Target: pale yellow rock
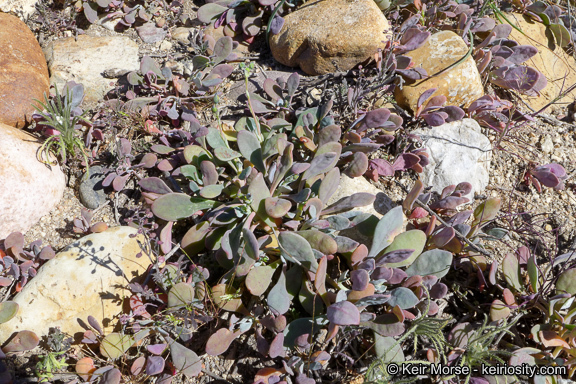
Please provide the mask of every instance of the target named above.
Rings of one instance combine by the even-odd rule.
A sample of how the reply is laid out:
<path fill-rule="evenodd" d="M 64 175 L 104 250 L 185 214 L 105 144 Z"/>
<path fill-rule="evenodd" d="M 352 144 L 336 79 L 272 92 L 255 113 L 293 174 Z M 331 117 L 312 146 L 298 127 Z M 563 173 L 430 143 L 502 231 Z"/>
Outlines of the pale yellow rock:
<path fill-rule="evenodd" d="M 137 234 L 137 230 L 130 227 L 114 227 L 104 232 L 87 236 L 72 244 L 41 267 L 37 274 L 13 300 L 20 305 L 17 316 L 0 326 L 0 342 L 6 341 L 15 331 L 31 330 L 41 337 L 47 334 L 50 327 L 60 327 L 61 331 L 71 335 L 85 331 L 78 323 L 78 318 L 86 323 L 88 315 L 95 317 L 105 328 L 105 332 L 109 332 L 115 323 L 115 317 L 122 312 L 122 302 L 131 295 L 125 287 L 142 274 L 150 264 L 150 260 L 147 256 L 135 257 L 141 251 L 140 244 L 144 244 L 143 236 L 129 237 Z"/>
<path fill-rule="evenodd" d="M 404 84 L 403 89 L 396 88 L 395 97 L 399 105 L 415 111 L 418 99 L 423 92 L 432 88 L 438 88 L 432 96 L 443 95 L 447 98 L 446 105 L 467 106 L 473 101 L 484 95 L 484 90 L 479 72 L 472 56 L 468 57 L 465 61 L 441 73 L 440 72 L 462 59 L 467 53 L 469 48 L 459 35 L 451 31 L 442 31 L 434 34 L 420 47 L 413 51 L 408 52 L 404 55 L 411 57 L 417 67 L 421 67 L 425 69 L 430 78 L 418 81 L 410 85 Z"/>
<path fill-rule="evenodd" d="M 270 48 L 275 59 L 285 65 L 292 67 L 300 66 L 303 71 L 310 75 L 318 75 L 340 71 L 346 71 L 374 56 L 379 48 L 383 48 L 390 35 L 390 25 L 376 4 L 373 0 L 323 0 L 307 2 L 294 12 L 286 16 L 284 25 L 278 34 L 270 36 Z"/>
<path fill-rule="evenodd" d="M 512 30 L 509 38 L 516 41 L 521 45 L 532 45 L 538 49 L 538 54 L 522 64 L 530 66 L 538 70 L 547 78 L 548 82 L 547 86 L 541 91 L 541 97 L 532 97 L 522 96 L 522 100 L 526 102 L 533 110 L 538 111 L 558 96 L 567 88 L 576 83 L 576 62 L 573 57 L 565 53 L 561 47 L 555 46 L 553 38 L 542 23 L 533 22 L 519 14 L 508 14 L 507 18 L 518 26 L 525 33 L 523 34 L 515 29 Z M 573 91 L 548 109 L 555 110 L 573 102 L 576 95 L 576 91 Z"/>

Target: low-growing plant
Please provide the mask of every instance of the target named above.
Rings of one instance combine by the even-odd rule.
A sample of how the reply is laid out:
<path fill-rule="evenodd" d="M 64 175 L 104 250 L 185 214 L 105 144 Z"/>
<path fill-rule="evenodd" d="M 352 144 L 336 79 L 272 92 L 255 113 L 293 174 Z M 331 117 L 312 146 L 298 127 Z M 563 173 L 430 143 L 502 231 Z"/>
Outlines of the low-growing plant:
<path fill-rule="evenodd" d="M 82 124 L 90 124 L 82 115 L 82 112 L 79 106 L 84 96 L 83 86 L 78 84 L 67 84 L 64 88 L 65 95 L 61 96 L 56 86 L 55 91 L 55 96 L 51 99 L 45 94 L 43 103 L 37 100 L 38 105 L 33 106 L 39 112 L 33 116 L 37 123 L 37 129 L 41 130 L 48 137 L 39 150 L 39 159 L 49 165 L 53 154 L 65 164 L 70 156 L 82 155 L 84 161 L 87 166 L 88 162 L 88 157 L 80 129 Z"/>

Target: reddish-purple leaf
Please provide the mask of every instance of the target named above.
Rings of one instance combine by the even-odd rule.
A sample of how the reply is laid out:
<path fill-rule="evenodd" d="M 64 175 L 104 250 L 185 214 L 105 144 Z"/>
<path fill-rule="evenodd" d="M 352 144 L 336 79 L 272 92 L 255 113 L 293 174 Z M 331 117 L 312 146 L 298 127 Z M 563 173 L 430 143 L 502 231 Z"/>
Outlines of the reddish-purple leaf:
<path fill-rule="evenodd" d="M 285 356 L 284 343 L 284 334 L 282 333 L 278 333 L 270 345 L 269 352 L 270 357 L 273 358 L 279 357 L 283 357 Z"/>
<path fill-rule="evenodd" d="M 146 363 L 146 359 L 144 356 L 140 356 L 135 360 L 131 366 L 130 371 L 132 375 L 136 376 L 140 374 L 143 370 Z"/>
<path fill-rule="evenodd" d="M 341 301 L 328 307 L 327 312 L 327 317 L 329 321 L 335 324 L 340 325 L 358 325 L 360 321 L 360 313 L 358 309 L 355 305 L 348 301 Z"/>
<path fill-rule="evenodd" d="M 368 271 L 364 269 L 358 269 L 350 272 L 350 278 L 352 282 L 352 290 L 357 291 L 362 291 L 367 288 L 370 281 L 370 277 Z"/>
<path fill-rule="evenodd" d="M 161 373 L 164 369 L 165 362 L 163 357 L 159 356 L 150 356 L 147 358 L 146 369 L 146 374 L 151 376 L 154 375 Z"/>
<path fill-rule="evenodd" d="M 418 99 L 417 103 L 417 107 L 418 107 L 422 106 L 427 99 L 431 97 L 433 93 L 437 90 L 437 88 L 434 88 L 424 91 Z"/>
<path fill-rule="evenodd" d="M 401 249 L 397 250 L 394 250 L 376 258 L 376 265 L 380 266 L 384 264 L 391 263 L 396 263 L 401 262 L 407 259 L 414 253 L 415 249 Z"/>
<path fill-rule="evenodd" d="M 149 345 L 147 346 L 147 350 L 151 353 L 155 355 L 161 355 L 167 348 L 168 347 L 167 344 L 163 343 L 161 344 L 157 344 Z"/>
<path fill-rule="evenodd" d="M 146 191 L 159 194 L 165 194 L 173 192 L 166 184 L 164 181 L 157 177 L 150 177 L 142 179 L 138 183 L 140 187 Z"/>

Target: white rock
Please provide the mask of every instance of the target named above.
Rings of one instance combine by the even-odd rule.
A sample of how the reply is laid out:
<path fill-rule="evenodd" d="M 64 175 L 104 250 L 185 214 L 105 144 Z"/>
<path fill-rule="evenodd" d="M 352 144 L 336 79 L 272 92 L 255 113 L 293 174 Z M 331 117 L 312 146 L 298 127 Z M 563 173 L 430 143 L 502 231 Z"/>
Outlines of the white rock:
<path fill-rule="evenodd" d="M 44 50 L 51 76 L 50 81 L 60 88 L 68 81 L 72 80 L 83 84 L 86 91 L 85 102 L 90 103 L 96 102 L 114 87 L 109 84 L 115 80 L 103 77 L 102 73 L 107 70 L 121 70 L 130 71 L 139 70 L 138 45 L 128 37 L 118 36 L 93 37 L 80 34 L 77 41 L 73 38 L 66 38 L 53 41 Z"/>
<path fill-rule="evenodd" d="M 0 124 L 0 240 L 6 237 L 13 232 L 25 232 L 43 216 L 49 213 L 62 198 L 65 187 L 65 177 L 59 166 L 48 166 L 37 160 L 37 153 L 42 143 L 33 136 L 25 132 L 1 123 Z"/>
<path fill-rule="evenodd" d="M 363 192 L 370 193 L 376 196 L 376 199 L 372 205 L 357 208 L 353 210 L 373 214 L 377 217 L 380 218 L 397 205 L 383 192 L 363 177 L 351 178 L 342 173 L 339 187 L 331 198 L 328 200 L 327 205 L 330 205 L 345 197 L 351 196 L 355 193 Z"/>
<path fill-rule="evenodd" d="M 31 16 L 34 13 L 37 0 L 0 0 L 0 12 L 9 13 L 19 17 L 23 20 L 25 20 Z"/>
<path fill-rule="evenodd" d="M 23 330 L 32 330 L 40 337 L 47 334 L 50 327 L 60 327 L 61 331 L 72 335 L 85 330 L 78 324 L 78 318 L 86 323 L 87 316 L 92 315 L 109 331 L 114 324 L 113 318 L 122 312 L 122 301 L 131 295 L 124 287 L 145 271 L 150 264 L 150 260 L 147 256 L 135 257 L 141 250 L 139 243 L 144 243 L 141 234 L 131 239 L 130 235 L 138 233 L 136 229 L 129 227 L 115 227 L 104 232 L 87 236 L 72 244 L 40 268 L 37 275 L 13 299 L 19 306 L 18 314 L 0 328 L 0 340 L 5 340 L 15 332 Z"/>
<path fill-rule="evenodd" d="M 421 179 L 424 184 L 433 187 L 433 191 L 441 192 L 444 187 L 462 182 L 469 182 L 472 186 L 472 193 L 468 196 L 473 198 L 475 192 L 482 192 L 489 183 L 489 168 L 492 155 L 490 140 L 481 133 L 481 128 L 475 120 L 469 118 L 449 123 L 429 129 L 421 129 L 414 132 L 422 138 L 424 146 L 430 155 L 430 164 L 424 168 Z"/>
<path fill-rule="evenodd" d="M 545 135 L 545 136 L 541 141 L 541 146 L 542 152 L 547 154 L 553 152 L 554 148 L 554 144 L 550 136 L 551 135 Z"/>

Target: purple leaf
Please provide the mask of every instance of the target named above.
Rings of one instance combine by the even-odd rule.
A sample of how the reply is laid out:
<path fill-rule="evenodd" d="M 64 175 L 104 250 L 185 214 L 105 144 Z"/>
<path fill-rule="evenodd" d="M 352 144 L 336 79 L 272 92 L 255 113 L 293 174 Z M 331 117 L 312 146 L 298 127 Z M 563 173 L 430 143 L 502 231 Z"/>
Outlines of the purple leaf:
<path fill-rule="evenodd" d="M 379 176 L 390 176 L 394 175 L 394 169 L 391 164 L 387 161 L 383 159 L 374 159 L 369 161 L 369 169 L 372 169 L 377 171 Z"/>
<path fill-rule="evenodd" d="M 464 204 L 470 201 L 469 200 L 469 199 L 464 197 L 450 196 L 447 197 L 430 205 L 431 210 L 432 209 L 454 209 L 460 205 Z"/>
<path fill-rule="evenodd" d="M 434 88 L 424 91 L 418 99 L 417 103 L 417 107 L 418 107 L 422 106 L 427 99 L 431 97 L 433 93 L 437 90 L 437 88 Z"/>
<path fill-rule="evenodd" d="M 465 115 L 465 112 L 460 108 L 456 106 L 447 106 L 443 108 L 442 107 L 442 111 L 446 113 L 449 116 L 446 118 L 446 122 L 458 121 L 463 119 Z"/>
<path fill-rule="evenodd" d="M 223 13 L 228 10 L 228 8 L 218 4 L 214 3 L 207 3 L 199 8 L 197 14 L 197 18 L 203 23 L 207 24 L 212 22 L 212 20 L 219 16 Z"/>
<path fill-rule="evenodd" d="M 350 278 L 352 282 L 352 290 L 357 291 L 361 291 L 365 290 L 368 286 L 370 279 L 368 271 L 364 269 L 358 269 L 350 272 Z"/>
<path fill-rule="evenodd" d="M 537 170 L 535 169 L 530 172 L 533 176 L 537 178 L 541 183 L 547 187 L 555 188 L 560 182 L 559 178 L 551 172 L 546 170 Z"/>
<path fill-rule="evenodd" d="M 269 354 L 271 358 L 281 357 L 285 357 L 285 352 L 283 344 L 284 344 L 284 334 L 282 333 L 278 333 L 275 337 L 273 341 L 271 342 L 269 350 Z"/>
<path fill-rule="evenodd" d="M 411 249 L 401 249 L 399 250 L 391 251 L 381 256 L 376 259 L 376 265 L 379 266 L 389 263 L 397 263 L 405 260 L 409 258 L 413 254 L 415 250 Z"/>
<path fill-rule="evenodd" d="M 485 18 L 478 19 L 474 25 L 471 29 L 471 32 L 475 33 L 480 32 L 487 32 L 493 29 L 496 25 L 495 20 L 489 17 L 483 17 Z"/>
<path fill-rule="evenodd" d="M 155 355 L 160 355 L 166 350 L 167 346 L 168 345 L 163 343 L 161 344 L 157 344 L 149 345 L 147 346 L 147 350 L 151 353 Z"/>
<path fill-rule="evenodd" d="M 512 26 L 508 24 L 504 23 L 505 24 L 499 24 L 495 26 L 492 32 L 495 36 L 496 39 L 504 39 L 508 37 L 512 31 Z"/>
<path fill-rule="evenodd" d="M 430 295 L 432 299 L 441 299 L 445 297 L 447 295 L 448 291 L 448 287 L 443 283 L 436 283 L 435 285 L 431 287 L 430 291 Z"/>
<path fill-rule="evenodd" d="M 103 334 L 103 331 L 98 321 L 94 317 L 90 315 L 87 319 L 90 326 L 92 326 L 95 330 L 101 334 Z"/>
<path fill-rule="evenodd" d="M 534 46 L 528 45 L 519 45 L 512 48 L 513 53 L 506 59 L 514 64 L 520 64 L 524 62 L 537 54 L 538 50 Z"/>
<path fill-rule="evenodd" d="M 159 194 L 165 194 L 173 192 L 162 180 L 156 177 L 148 177 L 150 178 L 145 178 L 139 181 L 139 186 L 146 191 Z"/>
<path fill-rule="evenodd" d="M 450 227 L 445 227 L 437 233 L 432 237 L 432 240 L 435 245 L 439 247 L 443 247 L 445 245 L 455 237 L 455 232 L 454 228 Z"/>
<path fill-rule="evenodd" d="M 397 268 L 393 268 L 392 271 L 392 276 L 388 279 L 388 283 L 392 285 L 398 284 L 402 282 L 407 276 L 406 272 L 402 270 Z"/>
<path fill-rule="evenodd" d="M 280 16 L 275 16 L 270 25 L 270 33 L 274 35 L 279 33 L 281 30 L 284 24 L 284 18 Z"/>
<path fill-rule="evenodd" d="M 380 108 L 369 112 L 364 116 L 363 123 L 368 129 L 372 128 L 376 128 L 380 127 L 387 121 L 391 114 L 387 108 Z"/>
<path fill-rule="evenodd" d="M 340 325 L 358 325 L 360 322 L 360 313 L 358 309 L 355 305 L 348 301 L 342 301 L 331 305 L 327 310 L 327 317 L 329 321 L 335 324 Z"/>
<path fill-rule="evenodd" d="M 410 153 L 403 153 L 396 159 L 392 167 L 396 171 L 403 171 L 409 169 L 413 168 L 412 167 L 420 162 L 420 157 L 417 155 Z"/>
<path fill-rule="evenodd" d="M 154 375 L 161 373 L 164 369 L 165 362 L 163 358 L 160 356 L 150 356 L 147 358 L 146 369 L 146 374 L 151 376 Z"/>

